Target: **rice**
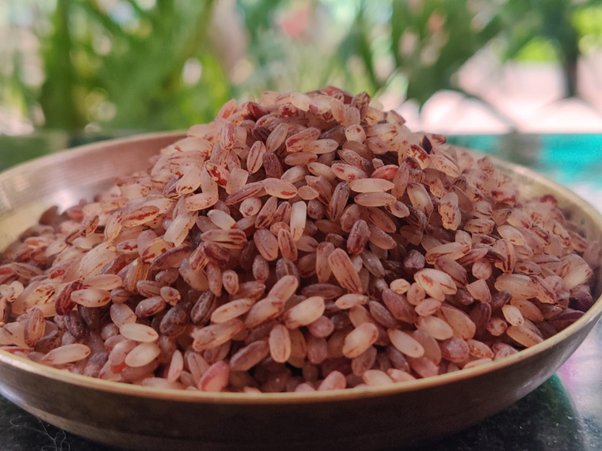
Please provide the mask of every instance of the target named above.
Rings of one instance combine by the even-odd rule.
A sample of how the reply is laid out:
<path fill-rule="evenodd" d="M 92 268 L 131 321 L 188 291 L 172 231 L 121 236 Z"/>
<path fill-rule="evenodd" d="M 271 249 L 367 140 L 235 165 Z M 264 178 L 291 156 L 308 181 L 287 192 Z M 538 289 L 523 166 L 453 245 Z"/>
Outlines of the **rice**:
<path fill-rule="evenodd" d="M 497 170 L 489 159 L 446 144 L 445 136 L 411 132 L 397 113 L 384 111 L 364 93 L 354 95 L 329 87 L 309 93 L 264 93 L 257 102 L 227 102 L 212 123 L 191 126 L 188 136 L 160 151 L 147 170 L 117 179 L 114 187 L 61 213 L 54 206 L 0 256 L 0 348 L 48 365 L 92 377 L 152 387 L 220 392 L 303 392 L 387 385 L 469 368 L 497 361 L 538 343 L 576 321 L 594 303 L 595 270 L 600 267 L 602 248 L 582 235 L 579 227 L 558 206 L 552 195 L 526 200 L 511 179 Z"/>

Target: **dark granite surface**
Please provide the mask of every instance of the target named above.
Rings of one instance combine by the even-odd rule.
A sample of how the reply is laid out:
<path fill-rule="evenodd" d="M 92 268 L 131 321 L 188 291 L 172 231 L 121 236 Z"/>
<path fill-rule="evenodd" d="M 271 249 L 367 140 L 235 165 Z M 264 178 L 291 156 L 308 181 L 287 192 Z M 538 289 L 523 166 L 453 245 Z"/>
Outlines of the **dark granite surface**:
<path fill-rule="evenodd" d="M 599 324 L 579 349 L 558 372 L 538 389 L 513 406 L 473 427 L 442 441 L 418 448 L 413 451 L 602 451 L 602 324 Z M 531 143 L 528 152 L 511 153 L 510 149 L 520 148 L 496 136 L 455 137 L 454 141 L 468 147 L 477 148 L 532 167 L 574 189 L 600 209 L 602 185 L 599 175 L 602 162 L 602 135 L 550 135 L 542 137 L 536 146 Z M 0 396 L 0 451 L 115 451 L 115 449 L 94 443 L 63 431 L 37 419 Z M 44 146 L 18 139 L 0 140 L 0 169 L 20 162 L 80 142 L 43 138 Z M 27 149 L 35 149 L 34 153 L 20 152 L 20 144 Z M 581 149 L 578 155 L 573 151 L 577 148 Z M 83 140 L 98 140 L 94 137 Z"/>

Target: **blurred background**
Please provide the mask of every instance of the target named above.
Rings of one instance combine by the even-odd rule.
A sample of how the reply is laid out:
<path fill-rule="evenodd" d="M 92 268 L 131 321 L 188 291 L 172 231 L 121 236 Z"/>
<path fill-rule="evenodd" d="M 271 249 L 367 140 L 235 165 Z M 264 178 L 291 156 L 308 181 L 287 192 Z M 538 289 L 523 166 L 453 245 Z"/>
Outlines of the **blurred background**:
<path fill-rule="evenodd" d="M 246 98 L 266 90 L 312 90 L 331 83 L 353 92 L 365 90 L 389 107 L 400 109 L 413 124 L 444 132 L 571 131 L 594 131 L 602 129 L 602 1 L 546 0 L 86 0 L 3 0 L 0 4 L 0 133 L 23 134 L 38 128 L 73 131 L 177 129 L 211 119 L 221 105 L 230 98 Z"/>
<path fill-rule="evenodd" d="M 353 92 L 367 91 L 390 109 L 397 109 L 414 129 L 425 129 L 455 135 L 455 142 L 499 154 L 547 172 L 564 182 L 586 172 L 593 176 L 601 171 L 602 127 L 602 0 L 86 0 L 0 0 L 0 169 L 36 155 L 90 140 L 156 130 L 181 129 L 210 120 L 229 98 L 245 99 L 267 90 L 312 90 L 331 83 Z"/>

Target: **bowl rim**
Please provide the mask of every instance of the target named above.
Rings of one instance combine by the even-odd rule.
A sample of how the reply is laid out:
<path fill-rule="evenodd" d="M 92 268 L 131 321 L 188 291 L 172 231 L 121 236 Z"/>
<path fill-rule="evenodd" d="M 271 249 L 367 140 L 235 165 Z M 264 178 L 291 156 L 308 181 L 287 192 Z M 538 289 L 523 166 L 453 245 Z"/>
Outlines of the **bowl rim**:
<path fill-rule="evenodd" d="M 120 395 L 126 395 L 161 400 L 195 403 L 228 404 L 299 404 L 338 401 L 349 401 L 361 398 L 388 396 L 450 384 L 499 370 L 535 356 L 557 345 L 593 322 L 597 322 L 602 314 L 602 294 L 584 315 L 568 327 L 540 343 L 499 360 L 490 362 L 465 370 L 378 387 L 361 387 L 329 391 L 270 393 L 217 393 L 141 386 L 97 379 L 50 367 L 15 355 L 7 351 L 0 350 L 0 364 L 6 364 L 23 371 L 59 382 Z M 0 173 L 0 177 L 4 178 L 27 169 L 31 170 L 94 151 L 100 151 L 107 146 L 130 144 L 157 139 L 170 138 L 176 139 L 185 136 L 185 131 L 173 131 L 141 134 L 125 138 L 105 140 L 62 151 L 26 162 Z M 560 193 L 574 206 L 591 219 L 594 226 L 602 231 L 602 214 L 591 205 L 567 187 L 559 184 L 528 168 L 488 155 L 495 165 L 506 172 L 513 172 L 536 181 L 540 185 Z"/>

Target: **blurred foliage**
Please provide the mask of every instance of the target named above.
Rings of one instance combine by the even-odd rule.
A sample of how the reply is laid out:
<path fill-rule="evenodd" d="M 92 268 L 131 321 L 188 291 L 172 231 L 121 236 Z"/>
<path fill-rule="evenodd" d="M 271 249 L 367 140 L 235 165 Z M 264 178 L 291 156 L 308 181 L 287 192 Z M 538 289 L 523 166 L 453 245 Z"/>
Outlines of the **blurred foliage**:
<path fill-rule="evenodd" d="M 543 0 L 321 0 L 17 0 L 0 4 L 0 29 L 7 41 L 0 59 L 0 105 L 18 112 L 33 124 L 63 130 L 127 129 L 144 130 L 184 128 L 192 123 L 210 120 L 226 99 L 259 95 L 264 90 L 311 90 L 331 83 L 353 91 L 367 90 L 370 94 L 415 100 L 421 105 L 439 89 L 458 89 L 456 71 L 483 48 L 497 54 L 502 62 L 509 59 L 554 60 L 564 68 L 568 96 L 576 93 L 576 65 L 579 55 L 599 48 L 602 41 L 602 0 Z M 37 64 L 43 71 L 38 78 L 27 75 Z"/>
<path fill-rule="evenodd" d="M 49 127 L 72 129 L 81 127 L 91 120 L 105 121 L 121 128 L 139 128 L 154 129 L 183 124 L 190 120 L 199 121 L 208 119 L 208 113 L 229 98 L 232 93 L 225 73 L 215 55 L 205 50 L 213 1 L 193 1 L 183 2 L 161 1 L 152 9 L 141 9 L 136 2 L 127 2 L 131 9 L 111 14 L 101 10 L 98 3 L 85 0 L 58 0 L 53 16 L 53 32 L 43 51 L 47 79 L 42 87 L 40 101 Z M 182 79 L 183 67 L 192 58 L 198 58 L 198 64 L 203 66 L 206 82 L 188 87 Z M 136 19 L 125 21 L 120 15 Z"/>
<path fill-rule="evenodd" d="M 453 89 L 453 75 L 462 65 L 497 34 L 501 30 L 495 15 L 475 26 L 474 15 L 467 0 L 455 0 L 451 2 L 444 0 L 435 0 L 421 3 L 422 8 L 412 8 L 410 3 L 402 0 L 393 0 L 393 17 L 391 22 L 392 52 L 395 57 L 396 66 L 405 74 L 408 80 L 408 88 L 407 97 L 423 103 L 438 89 Z"/>
<path fill-rule="evenodd" d="M 505 6 L 499 13 L 500 20 L 507 44 L 505 54 L 506 58 L 515 58 L 531 46 L 536 45 L 542 47 L 547 45 L 554 50 L 554 54 L 563 68 L 567 95 L 572 96 L 576 95 L 577 71 L 577 63 L 580 53 L 579 43 L 580 31 L 576 26 L 575 17 L 585 11 L 589 12 L 600 1 L 592 0 L 577 3 L 573 0 L 508 0 Z M 590 31 L 600 33 L 600 29 Z"/>

